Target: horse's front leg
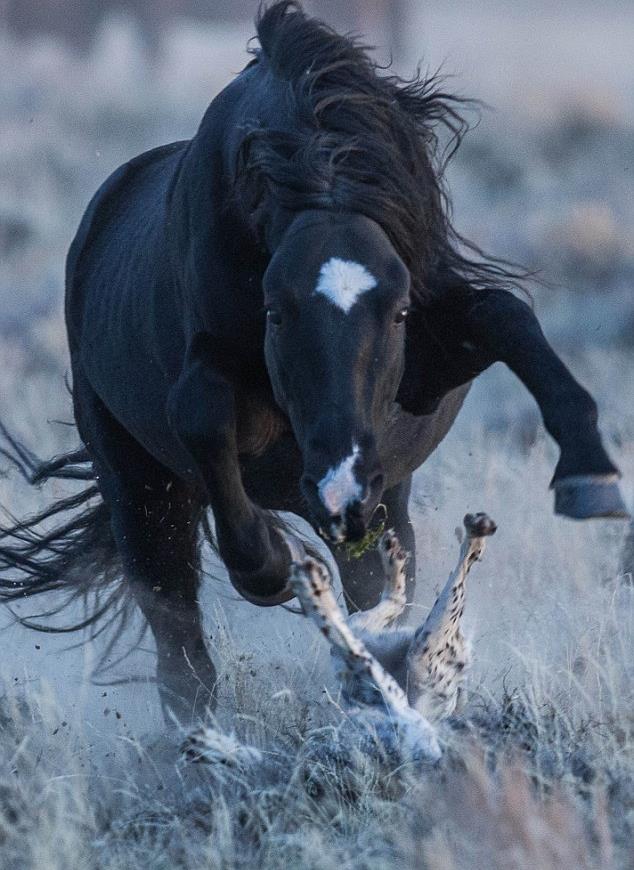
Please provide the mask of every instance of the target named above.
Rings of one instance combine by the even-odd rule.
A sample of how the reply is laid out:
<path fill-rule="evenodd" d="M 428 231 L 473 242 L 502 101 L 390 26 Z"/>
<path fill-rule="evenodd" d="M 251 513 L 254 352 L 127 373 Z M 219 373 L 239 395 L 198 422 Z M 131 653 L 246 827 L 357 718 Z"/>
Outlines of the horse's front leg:
<path fill-rule="evenodd" d="M 546 428 L 560 448 L 560 456 L 551 485 L 555 491 L 555 512 L 578 519 L 597 517 L 623 517 L 627 514 L 617 483 L 619 472 L 604 448 L 597 424 L 597 406 L 591 395 L 578 383 L 548 343 L 533 312 L 525 303 L 504 290 L 488 290 L 467 310 L 467 330 L 476 346 L 493 361 L 502 361 L 513 371 L 530 391 L 538 403 Z"/>
<path fill-rule="evenodd" d="M 248 601 L 263 606 L 272 606 L 289 600 L 294 596 L 289 584 L 291 556 L 282 536 L 277 530 L 273 517 L 251 502 L 244 489 L 238 461 L 234 392 L 227 380 L 204 359 L 190 352 L 185 368 L 170 396 L 168 412 L 171 427 L 189 453 L 206 488 L 214 515 L 219 552 L 228 570 L 232 584 Z"/>

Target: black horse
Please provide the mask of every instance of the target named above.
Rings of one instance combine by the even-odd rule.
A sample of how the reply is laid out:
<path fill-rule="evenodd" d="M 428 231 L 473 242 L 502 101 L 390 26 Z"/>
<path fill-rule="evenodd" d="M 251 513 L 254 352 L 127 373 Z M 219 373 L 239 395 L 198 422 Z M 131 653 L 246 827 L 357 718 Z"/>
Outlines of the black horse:
<path fill-rule="evenodd" d="M 71 355 L 75 420 L 86 450 L 40 467 L 38 476 L 89 476 L 78 462 L 90 460 L 102 501 L 57 530 L 37 538 L 36 523 L 95 496 L 94 488 L 4 532 L 3 568 L 22 568 L 22 575 L 4 580 L 6 598 L 75 587 L 89 558 L 109 580 L 116 560 L 156 638 L 161 696 L 172 708 L 189 715 L 202 685 L 213 695 L 214 669 L 203 639 L 197 594 L 200 577 L 199 532 L 209 506 L 214 514 L 216 543 L 235 589 L 256 605 L 276 605 L 290 600 L 289 571 L 294 541 L 275 512 L 288 510 L 309 519 L 331 544 L 363 538 L 380 502 L 406 549 L 415 549 L 407 508 L 412 474 L 443 440 L 462 404 L 472 380 L 495 361 L 504 361 L 531 391 L 562 454 L 553 479 L 556 511 L 577 518 L 623 515 L 615 468 L 601 444 L 595 403 L 549 347 L 529 306 L 510 293 L 514 271 L 481 256 L 452 229 L 443 185 L 438 128 L 445 126 L 457 146 L 464 128 L 456 100 L 434 80 L 404 81 L 379 69 L 361 46 L 307 17 L 297 3 L 284 0 L 263 11 L 256 22 L 259 45 L 247 67 L 212 102 L 195 137 L 142 154 L 119 169 L 102 186 L 87 209 L 68 256 L 66 317 Z M 382 575 L 366 563 L 341 559 L 335 548 L 349 608 L 368 608 L 380 592 Z M 109 598 L 85 622 L 107 614 Z"/>

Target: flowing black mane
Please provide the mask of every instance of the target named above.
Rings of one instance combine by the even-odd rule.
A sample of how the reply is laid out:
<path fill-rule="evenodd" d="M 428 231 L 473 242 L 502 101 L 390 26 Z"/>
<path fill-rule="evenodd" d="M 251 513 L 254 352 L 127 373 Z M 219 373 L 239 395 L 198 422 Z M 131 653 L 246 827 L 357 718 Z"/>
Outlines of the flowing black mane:
<path fill-rule="evenodd" d="M 257 126 L 248 131 L 241 148 L 237 188 L 249 204 L 256 226 L 262 230 L 274 207 L 295 211 L 317 208 L 364 214 L 381 225 L 411 272 L 414 297 L 422 302 L 447 281 L 461 279 L 473 286 L 516 284 L 522 273 L 502 261 L 485 257 L 477 247 L 460 236 L 452 226 L 450 202 L 443 180 L 444 165 L 457 148 L 469 126 L 459 111 L 466 101 L 443 91 L 438 76 L 405 80 L 379 66 L 364 45 L 305 15 L 296 0 L 283 0 L 260 12 L 257 23 L 259 47 L 254 50 L 256 64 L 288 84 L 288 100 L 299 120 L 291 130 Z"/>

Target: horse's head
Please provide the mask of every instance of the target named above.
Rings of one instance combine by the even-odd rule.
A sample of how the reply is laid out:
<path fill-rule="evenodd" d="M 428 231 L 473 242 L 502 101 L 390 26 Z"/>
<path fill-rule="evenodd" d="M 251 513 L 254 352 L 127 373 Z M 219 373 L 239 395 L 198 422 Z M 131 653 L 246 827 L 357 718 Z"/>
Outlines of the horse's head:
<path fill-rule="evenodd" d="M 267 319 L 265 347 L 266 361 L 276 400 L 289 418 L 305 462 L 302 487 L 316 526 L 332 541 L 361 539 L 382 495 L 385 482 L 376 445 L 403 375 L 405 336 L 404 324 L 410 302 L 410 275 L 381 228 L 371 220 L 358 215 L 309 210 L 294 219 L 277 244 L 263 281 Z"/>

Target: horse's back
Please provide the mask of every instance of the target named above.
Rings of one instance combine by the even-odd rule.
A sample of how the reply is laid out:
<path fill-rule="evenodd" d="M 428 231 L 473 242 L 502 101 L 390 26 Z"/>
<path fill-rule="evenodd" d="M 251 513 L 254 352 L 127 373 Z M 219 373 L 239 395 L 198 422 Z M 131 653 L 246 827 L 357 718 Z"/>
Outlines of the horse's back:
<path fill-rule="evenodd" d="M 182 361 L 182 330 L 178 329 L 177 296 L 170 271 L 165 226 L 168 195 L 187 143 L 172 143 L 140 155 L 119 168 L 105 181 L 88 206 L 68 255 L 66 289 L 66 318 L 74 377 L 83 377 L 108 410 L 153 454 L 163 453 L 164 414 L 167 394 Z"/>
<path fill-rule="evenodd" d="M 69 330 L 73 339 L 81 325 L 81 318 L 86 304 L 93 304 L 101 298 L 109 307 L 128 283 L 138 284 L 143 272 L 134 268 L 139 257 L 148 252 L 137 243 L 149 244 L 153 251 L 161 242 L 167 194 L 187 142 L 176 142 L 141 154 L 116 169 L 99 188 L 86 209 L 68 254 L 66 268 L 66 308 Z"/>

